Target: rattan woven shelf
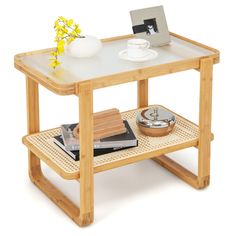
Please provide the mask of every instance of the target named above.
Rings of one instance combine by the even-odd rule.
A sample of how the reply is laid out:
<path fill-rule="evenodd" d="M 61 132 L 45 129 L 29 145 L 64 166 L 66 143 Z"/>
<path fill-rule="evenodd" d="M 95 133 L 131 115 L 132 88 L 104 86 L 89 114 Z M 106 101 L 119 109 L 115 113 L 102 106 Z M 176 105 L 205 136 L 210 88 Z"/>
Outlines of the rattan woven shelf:
<path fill-rule="evenodd" d="M 128 121 L 139 142 L 138 147 L 132 148 L 94 157 L 94 171 L 98 172 L 120 166 L 166 153 L 166 152 L 175 151 L 180 149 L 197 145 L 199 133 L 198 126 L 176 114 L 177 120 L 176 125 L 173 131 L 169 135 L 162 137 L 149 137 L 141 134 L 136 125 L 136 115 L 138 111 L 143 110 L 141 109 L 134 110 L 122 113 L 122 118 Z M 23 139 L 24 144 L 41 159 L 57 172 L 58 174 L 67 179 L 79 179 L 79 171 L 80 163 L 79 161 L 75 161 L 57 146 L 53 143 L 52 138 L 55 136 L 60 134 L 60 127 L 46 131 L 26 136 Z"/>

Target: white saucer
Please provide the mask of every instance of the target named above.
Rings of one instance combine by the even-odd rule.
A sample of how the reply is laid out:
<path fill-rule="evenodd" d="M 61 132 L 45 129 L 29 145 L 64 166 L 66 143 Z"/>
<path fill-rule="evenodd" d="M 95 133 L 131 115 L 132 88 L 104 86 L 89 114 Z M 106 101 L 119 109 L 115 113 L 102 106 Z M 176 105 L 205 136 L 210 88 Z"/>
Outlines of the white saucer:
<path fill-rule="evenodd" d="M 129 57 L 127 51 L 127 49 L 123 50 L 118 53 L 119 58 L 130 61 L 137 62 L 142 62 L 151 60 L 155 59 L 158 55 L 159 54 L 155 51 L 151 49 L 147 49 L 149 53 L 146 55 L 142 57 Z"/>

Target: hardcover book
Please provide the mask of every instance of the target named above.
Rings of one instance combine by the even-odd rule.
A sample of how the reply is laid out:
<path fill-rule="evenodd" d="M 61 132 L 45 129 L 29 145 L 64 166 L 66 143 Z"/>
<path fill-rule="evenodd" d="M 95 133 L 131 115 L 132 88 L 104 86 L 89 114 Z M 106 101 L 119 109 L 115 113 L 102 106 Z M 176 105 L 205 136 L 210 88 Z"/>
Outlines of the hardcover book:
<path fill-rule="evenodd" d="M 138 142 L 134 134 L 127 121 L 123 120 L 124 124 L 127 130 L 127 132 L 122 134 L 116 135 L 98 140 L 94 140 L 94 149 L 114 148 L 127 147 L 137 146 Z M 75 138 L 73 134 L 73 130 L 76 126 L 78 124 L 65 124 L 67 125 L 62 125 L 61 128 L 62 136 L 64 144 L 66 150 L 69 151 L 79 150 L 79 139 Z"/>
<path fill-rule="evenodd" d="M 61 135 L 60 135 L 53 137 L 53 142 L 64 151 L 71 157 L 76 161 L 78 161 L 80 156 L 79 150 L 70 151 L 66 150 L 65 146 L 64 145 L 63 139 Z M 114 148 L 104 148 L 94 149 L 94 156 L 97 156 L 113 152 L 118 151 L 123 149 L 132 148 L 130 147 L 118 147 Z"/>

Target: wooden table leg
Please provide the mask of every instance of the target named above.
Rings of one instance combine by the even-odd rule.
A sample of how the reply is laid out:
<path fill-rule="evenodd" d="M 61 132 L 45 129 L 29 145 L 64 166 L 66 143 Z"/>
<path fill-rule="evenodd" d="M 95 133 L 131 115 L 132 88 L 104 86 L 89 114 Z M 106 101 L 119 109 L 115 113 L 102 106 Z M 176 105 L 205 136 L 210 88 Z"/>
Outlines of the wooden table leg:
<path fill-rule="evenodd" d="M 79 119 L 80 127 L 80 209 L 79 224 L 82 226 L 87 225 L 93 222 L 94 216 L 94 181 L 93 170 L 94 172 L 93 165 L 93 131 L 93 92 L 91 82 L 85 82 L 79 86 L 79 113 L 80 121 Z"/>
<path fill-rule="evenodd" d="M 80 213 L 80 209 L 69 199 L 49 181 L 43 174 L 41 170 L 40 159 L 33 153 L 29 151 L 28 157 L 29 167 L 29 175 L 31 180 L 40 190 L 44 192 L 47 197 L 51 200 L 67 214 L 75 223 L 79 224 L 78 220 Z M 39 126 L 39 103 L 38 88 L 38 84 L 29 77 L 27 77 L 26 80 L 27 115 L 28 131 L 29 134 L 39 132 L 40 127 Z"/>
<path fill-rule="evenodd" d="M 26 89 L 27 109 L 27 126 L 28 134 L 39 132 L 40 128 L 39 121 L 39 99 L 38 88 L 38 84 L 29 77 L 26 77 Z M 28 165 L 29 175 L 32 180 L 33 176 L 37 177 L 36 176 L 41 174 L 41 170 L 40 161 L 33 153 L 29 151 L 28 154 Z"/>
<path fill-rule="evenodd" d="M 148 79 L 143 80 L 137 81 L 137 106 L 138 108 L 147 107 L 148 105 Z"/>
<path fill-rule="evenodd" d="M 200 133 L 198 150 L 199 148 L 198 157 L 198 183 L 200 188 L 203 188 L 209 185 L 210 177 L 210 153 L 211 131 L 211 124 L 212 102 L 212 79 L 213 63 L 213 59 L 209 58 L 201 59 L 200 66 L 200 97 L 199 120 L 199 127 Z"/>
<path fill-rule="evenodd" d="M 210 143 L 212 139 L 211 128 L 211 121 L 212 99 L 212 79 L 213 63 L 213 59 L 209 58 L 205 58 L 200 61 L 200 92 L 199 127 L 200 135 L 199 133 L 198 156 L 198 176 L 194 175 L 193 173 L 186 169 L 182 166 L 169 158 L 165 155 L 159 156 L 151 159 L 156 162 L 189 184 L 197 189 L 202 189 L 209 185 L 210 179 Z"/>

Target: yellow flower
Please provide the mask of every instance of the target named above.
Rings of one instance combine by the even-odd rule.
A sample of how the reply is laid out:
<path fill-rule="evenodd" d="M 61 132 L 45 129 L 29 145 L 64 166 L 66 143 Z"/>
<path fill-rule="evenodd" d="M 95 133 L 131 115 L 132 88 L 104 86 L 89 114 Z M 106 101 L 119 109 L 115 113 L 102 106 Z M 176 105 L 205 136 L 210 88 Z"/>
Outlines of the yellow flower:
<path fill-rule="evenodd" d="M 59 19 L 64 22 L 68 21 L 65 19 L 67 18 L 65 18 L 62 16 L 60 16 Z"/>
<path fill-rule="evenodd" d="M 71 20 L 67 20 L 69 21 L 67 23 L 69 27 L 73 25 L 73 19 L 69 19 Z"/>
<path fill-rule="evenodd" d="M 71 34 L 73 37 L 77 37 L 78 36 L 77 32 L 73 31 L 72 30 Z"/>
<path fill-rule="evenodd" d="M 81 33 L 81 30 L 78 28 L 76 28 L 75 31 L 77 34 Z"/>
<path fill-rule="evenodd" d="M 67 44 L 69 44 L 76 39 L 74 37 L 70 37 L 66 39 L 68 40 L 67 41 L 66 40 Z"/>
<path fill-rule="evenodd" d="M 57 52 L 55 51 L 53 51 L 49 54 L 52 56 L 57 56 Z"/>
<path fill-rule="evenodd" d="M 66 26 L 63 26 L 62 29 L 63 34 L 64 33 L 68 33 L 68 28 L 67 30 Z"/>
<path fill-rule="evenodd" d="M 57 45 L 57 49 L 58 55 L 61 55 L 64 51 L 64 44 L 66 43 L 62 40 L 58 42 Z"/>
<path fill-rule="evenodd" d="M 51 62 L 50 66 L 55 69 L 60 63 L 58 60 L 58 56 L 62 55 L 63 51 L 64 53 L 65 43 L 68 44 L 69 44 L 74 41 L 74 40 L 80 36 L 81 30 L 79 29 L 79 25 L 74 22 L 73 19 L 71 19 L 67 20 L 65 17 L 61 16 L 59 16 L 57 20 L 54 23 L 54 27 L 56 34 L 56 35 L 53 41 L 57 43 L 57 46 L 56 51 L 51 52 L 50 55 L 53 56 L 49 59 Z"/>
<path fill-rule="evenodd" d="M 55 68 L 61 64 L 58 60 L 54 60 L 54 62 L 53 60 L 51 64 L 48 65 L 51 67 L 55 69 Z"/>

